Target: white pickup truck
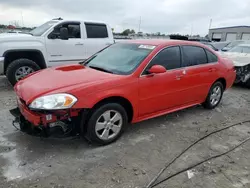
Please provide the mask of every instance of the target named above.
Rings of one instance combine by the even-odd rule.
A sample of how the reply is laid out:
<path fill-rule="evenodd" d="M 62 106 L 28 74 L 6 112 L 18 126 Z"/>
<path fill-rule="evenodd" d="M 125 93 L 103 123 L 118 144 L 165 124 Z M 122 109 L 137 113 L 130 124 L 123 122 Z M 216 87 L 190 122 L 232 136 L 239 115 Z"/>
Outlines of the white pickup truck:
<path fill-rule="evenodd" d="M 72 63 L 76 63 L 86 59 L 107 46 L 113 44 L 114 42 L 112 31 L 108 25 L 104 23 L 81 21 L 63 20 L 59 18 L 47 22 L 28 33 L 20 33 L 15 35 L 11 34 L 0 34 L 0 75 L 6 75 L 11 84 L 14 85 L 19 80 L 25 76 L 35 71 L 49 67 Z"/>

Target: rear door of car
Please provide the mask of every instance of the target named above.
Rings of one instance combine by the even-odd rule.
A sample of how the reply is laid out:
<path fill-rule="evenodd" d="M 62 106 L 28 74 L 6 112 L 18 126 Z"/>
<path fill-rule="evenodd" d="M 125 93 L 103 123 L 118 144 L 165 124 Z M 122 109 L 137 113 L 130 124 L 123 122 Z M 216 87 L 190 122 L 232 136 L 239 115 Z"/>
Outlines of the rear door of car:
<path fill-rule="evenodd" d="M 113 36 L 111 32 L 111 30 L 108 25 L 100 23 L 95 23 L 85 22 L 85 34 L 86 40 L 85 38 L 84 46 L 86 57 L 87 58 L 91 56 L 97 52 L 110 45 L 114 43 Z"/>
<path fill-rule="evenodd" d="M 218 60 L 216 56 L 209 50 L 198 46 L 186 45 L 182 45 L 181 48 L 183 56 L 182 66 L 185 70 L 186 74 L 184 79 L 182 80 L 185 82 L 184 93 L 188 100 L 187 102 L 190 103 L 195 103 L 195 102 L 199 103 L 204 101 L 208 93 L 209 89 L 218 76 L 217 67 Z"/>
<path fill-rule="evenodd" d="M 172 46 L 164 49 L 157 54 L 151 61 L 147 66 L 139 79 L 139 116 L 146 116 L 150 114 L 158 113 L 161 111 L 169 110 L 177 107 L 186 103 L 186 98 L 184 93 L 182 92 L 185 82 L 183 82 L 185 71 L 181 66 L 181 52 L 179 46 Z M 163 66 L 168 70 L 164 73 L 151 75 L 146 72 L 154 65 L 161 65 Z"/>

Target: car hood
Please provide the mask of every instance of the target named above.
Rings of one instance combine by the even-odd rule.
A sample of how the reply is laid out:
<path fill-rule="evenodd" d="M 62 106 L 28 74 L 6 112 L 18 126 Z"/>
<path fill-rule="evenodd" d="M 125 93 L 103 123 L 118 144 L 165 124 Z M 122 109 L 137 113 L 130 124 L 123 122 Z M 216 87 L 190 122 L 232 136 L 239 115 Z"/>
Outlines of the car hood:
<path fill-rule="evenodd" d="M 33 38 L 35 37 L 29 34 L 21 33 L 1 33 L 0 36 L 0 40 L 9 40 L 13 39 L 14 40 L 20 38 L 29 38 L 29 39 L 33 37 Z"/>
<path fill-rule="evenodd" d="M 220 53 L 222 57 L 224 57 L 228 58 L 232 60 L 234 64 L 234 66 L 244 66 L 250 64 L 250 54 L 246 53 L 242 53 L 230 52 L 222 52 Z"/>
<path fill-rule="evenodd" d="M 32 102 L 34 99 L 43 95 L 55 93 L 60 92 L 58 93 L 66 92 L 66 93 L 72 90 L 76 89 L 80 86 L 82 88 L 91 86 L 103 83 L 116 78 L 120 78 L 122 76 L 99 71 L 89 68 L 82 65 L 76 64 L 77 65 L 72 65 L 52 68 L 46 69 L 32 74 L 28 76 L 24 79 L 20 81 L 16 84 L 14 89 L 18 96 L 28 104 Z"/>

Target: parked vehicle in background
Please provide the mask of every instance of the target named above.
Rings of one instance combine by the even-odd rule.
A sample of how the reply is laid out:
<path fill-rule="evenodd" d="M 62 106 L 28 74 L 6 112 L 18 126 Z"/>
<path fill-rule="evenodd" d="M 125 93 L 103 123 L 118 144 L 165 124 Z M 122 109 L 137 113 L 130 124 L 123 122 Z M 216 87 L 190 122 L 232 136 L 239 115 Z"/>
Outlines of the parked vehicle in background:
<path fill-rule="evenodd" d="M 206 42 L 200 42 L 203 44 L 207 46 L 215 51 L 219 51 L 218 50 L 213 44 L 214 43 Z"/>
<path fill-rule="evenodd" d="M 35 73 L 25 78 L 17 83 L 14 88 L 17 95 L 18 108 L 10 111 L 19 119 L 22 130 L 33 127 L 32 131 L 37 127 L 48 135 L 50 130 L 56 126 L 55 122 L 60 121 L 67 123 L 65 130 L 69 130 L 76 129 L 86 136 L 90 141 L 102 144 L 108 144 L 116 140 L 121 134 L 128 123 L 135 123 L 199 104 L 203 104 L 204 107 L 210 109 L 215 108 L 220 102 L 224 91 L 232 85 L 235 79 L 235 72 L 233 64 L 230 60 L 221 57 L 214 53 L 211 49 L 200 43 L 194 42 L 171 40 L 132 40 L 127 42 L 114 44 L 94 55 L 83 63 L 72 65 L 46 69 Z"/>
<path fill-rule="evenodd" d="M 225 57 L 229 58 L 234 61 L 233 62 L 236 70 L 236 78 L 235 83 L 240 83 L 246 85 L 249 89 L 250 87 L 250 44 L 241 44 L 229 50 L 228 52 L 224 53 L 223 52 L 221 53 L 223 57 Z"/>
<path fill-rule="evenodd" d="M 25 76 L 35 71 L 49 67 L 78 62 L 88 58 L 95 53 L 109 45 L 114 43 L 112 31 L 110 27 L 106 23 L 82 21 L 70 20 L 54 19 L 38 27 L 27 34 L 14 34 L 16 35 L 4 34 L 0 35 L 0 75 L 5 74 L 10 82 L 13 85 Z"/>
<path fill-rule="evenodd" d="M 201 37 L 199 38 L 188 38 L 189 41 L 193 41 L 202 42 L 210 42 L 212 41 L 206 38 Z"/>
<path fill-rule="evenodd" d="M 221 49 L 221 51 L 225 51 L 224 52 L 228 51 L 234 47 L 245 42 L 244 40 L 234 40 L 236 41 L 229 42 L 226 46 Z"/>
<path fill-rule="evenodd" d="M 220 51 L 231 42 L 227 41 L 225 42 L 212 42 L 211 44 L 219 51 Z"/>

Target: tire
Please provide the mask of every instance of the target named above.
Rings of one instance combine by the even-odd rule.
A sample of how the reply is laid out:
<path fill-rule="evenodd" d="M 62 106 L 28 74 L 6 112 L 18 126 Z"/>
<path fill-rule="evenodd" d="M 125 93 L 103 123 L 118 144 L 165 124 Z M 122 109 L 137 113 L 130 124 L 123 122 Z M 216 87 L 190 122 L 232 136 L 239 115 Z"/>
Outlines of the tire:
<path fill-rule="evenodd" d="M 246 83 L 246 85 L 245 83 L 246 87 L 250 89 L 250 78 L 249 78 Z"/>
<path fill-rule="evenodd" d="M 87 123 L 86 139 L 90 141 L 90 142 L 95 143 L 99 145 L 106 145 L 111 143 L 115 141 L 120 137 L 124 130 L 128 122 L 128 118 L 126 110 L 120 104 L 114 103 L 108 103 L 101 106 L 100 106 L 93 110 Z M 108 121 L 105 120 L 109 118 L 104 118 L 104 113 L 105 115 L 110 114 L 110 120 L 112 121 L 112 117 L 116 117 L 116 119 L 121 118 L 121 120 L 119 120 L 110 124 L 107 124 Z M 101 134 L 102 135 L 107 135 L 104 133 L 110 134 L 110 138 L 105 139 L 105 136 L 102 137 L 104 138 L 101 138 Z M 99 126 L 99 130 L 98 132 L 97 122 L 98 122 L 103 126 Z M 119 129 L 119 131 L 115 132 L 112 129 L 117 130 Z M 115 114 L 116 116 L 112 116 Z"/>
<path fill-rule="evenodd" d="M 25 67 L 27 70 L 32 70 L 33 72 L 39 70 L 40 68 L 34 61 L 27 59 L 18 59 L 16 60 L 15 60 L 8 65 L 10 66 L 8 66 L 6 71 L 6 75 L 9 81 L 13 86 L 19 81 L 16 77 L 16 73 L 20 68 Z M 28 75 L 27 73 L 25 76 Z M 30 71 L 28 72 L 31 73 Z M 31 69 L 28 69 L 29 68 Z"/>
<path fill-rule="evenodd" d="M 208 109 L 213 109 L 219 105 L 221 101 L 223 95 L 224 89 L 223 84 L 221 82 L 217 82 L 215 83 L 214 83 L 210 89 L 207 97 L 205 102 L 203 104 L 204 107 Z M 217 89 L 221 90 L 217 93 L 215 93 L 216 88 Z M 214 99 L 214 103 L 212 98 L 216 99 L 215 101 Z"/>

